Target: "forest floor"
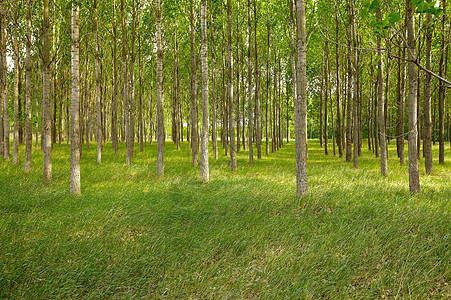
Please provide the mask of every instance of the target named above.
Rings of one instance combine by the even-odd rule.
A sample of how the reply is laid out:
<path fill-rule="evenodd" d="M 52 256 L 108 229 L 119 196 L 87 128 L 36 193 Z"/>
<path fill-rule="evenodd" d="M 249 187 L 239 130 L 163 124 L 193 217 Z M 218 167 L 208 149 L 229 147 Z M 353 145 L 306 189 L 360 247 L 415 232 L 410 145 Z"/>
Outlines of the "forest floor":
<path fill-rule="evenodd" d="M 284 145 L 281 150 L 251 164 L 247 163 L 248 150 L 237 154 L 238 171 L 230 172 L 228 158 L 221 152 L 219 160 L 214 160 L 210 148 L 210 183 L 200 181 L 200 169 L 192 167 L 185 142 L 179 152 L 169 140 L 165 149 L 165 175 L 161 178 L 156 177 L 156 143 L 140 152 L 137 144 L 131 166 L 125 166 L 125 147 L 121 144 L 120 155 L 114 156 L 111 144 L 105 144 L 101 164 L 97 165 L 95 143 L 88 152 L 84 147 L 81 163 L 82 196 L 69 195 L 70 148 L 65 145 L 55 145 L 53 155 L 53 181 L 49 184 L 43 184 L 42 153 L 34 149 L 32 171 L 28 176 L 23 173 L 23 165 L 13 166 L 11 162 L 0 161 L 0 299 L 123 298 L 212 299 L 265 298 L 269 299 L 418 298 L 451 299 L 451 257 L 451 152 L 447 144 L 446 165 L 440 166 L 434 159 L 434 175 L 424 176 L 424 160 L 420 161 L 422 191 L 414 196 L 408 190 L 408 165 L 400 166 L 396 157 L 395 143 L 391 142 L 389 154 L 389 174 L 385 179 L 380 176 L 378 159 L 364 147 L 359 169 L 353 169 L 352 164 L 332 155 L 325 156 L 317 141 L 310 141 L 308 168 L 309 195 L 296 201 L 294 141 Z M 20 147 L 22 164 L 24 149 Z M 434 149 L 437 158 L 438 144 Z"/>

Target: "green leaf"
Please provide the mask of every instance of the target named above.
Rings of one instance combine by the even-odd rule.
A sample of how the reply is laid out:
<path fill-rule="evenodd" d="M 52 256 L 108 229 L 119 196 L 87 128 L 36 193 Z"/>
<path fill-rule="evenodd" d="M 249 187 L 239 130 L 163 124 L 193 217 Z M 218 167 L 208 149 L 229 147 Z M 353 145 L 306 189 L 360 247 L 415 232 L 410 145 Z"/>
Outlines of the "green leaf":
<path fill-rule="evenodd" d="M 367 9 L 363 9 L 361 12 L 361 15 L 362 19 L 367 19 L 369 15 L 369 13 Z"/>
<path fill-rule="evenodd" d="M 389 14 L 387 18 L 390 24 L 393 24 L 401 20 L 402 19 L 399 14 L 400 13 L 393 12 Z"/>

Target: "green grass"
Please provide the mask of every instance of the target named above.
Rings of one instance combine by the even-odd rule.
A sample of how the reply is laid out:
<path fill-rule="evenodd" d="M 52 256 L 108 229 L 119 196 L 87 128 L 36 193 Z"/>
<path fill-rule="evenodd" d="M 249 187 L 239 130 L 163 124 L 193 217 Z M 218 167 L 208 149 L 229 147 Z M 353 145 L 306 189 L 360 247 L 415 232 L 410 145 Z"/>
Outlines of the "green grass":
<path fill-rule="evenodd" d="M 310 141 L 308 169 L 309 195 L 297 201 L 295 191 L 294 142 L 284 145 L 283 149 L 250 165 L 247 161 L 248 151 L 243 151 L 237 155 L 238 170 L 231 173 L 228 158 L 221 154 L 218 160 L 213 159 L 210 152 L 210 183 L 201 183 L 199 167 L 194 168 L 186 154 L 186 141 L 179 152 L 170 141 L 166 145 L 164 178 L 156 177 L 156 145 L 149 146 L 141 153 L 138 146 L 131 166 L 125 166 L 125 148 L 121 146 L 119 155 L 114 156 L 110 143 L 105 145 L 101 165 L 96 164 L 95 147 L 88 151 L 84 149 L 81 164 L 82 195 L 78 197 L 69 194 L 70 149 L 65 145 L 55 145 L 53 155 L 53 181 L 49 184 L 43 184 L 42 153 L 36 149 L 33 153 L 33 171 L 25 176 L 22 165 L 14 167 L 11 162 L 0 162 L 0 298 L 23 299 L 105 298 L 230 299 L 244 298 L 267 299 L 339 299 L 350 298 L 451 299 L 450 283 L 451 271 L 450 245 L 451 153 L 447 147 L 446 165 L 440 167 L 435 159 L 434 175 L 421 175 L 422 192 L 412 196 L 408 189 L 408 166 L 399 166 L 393 142 L 389 154 L 389 176 L 383 179 L 379 174 L 379 160 L 364 148 L 358 171 L 334 155 L 325 156 L 317 141 Z M 420 161 L 421 169 L 424 174 L 424 161 Z"/>

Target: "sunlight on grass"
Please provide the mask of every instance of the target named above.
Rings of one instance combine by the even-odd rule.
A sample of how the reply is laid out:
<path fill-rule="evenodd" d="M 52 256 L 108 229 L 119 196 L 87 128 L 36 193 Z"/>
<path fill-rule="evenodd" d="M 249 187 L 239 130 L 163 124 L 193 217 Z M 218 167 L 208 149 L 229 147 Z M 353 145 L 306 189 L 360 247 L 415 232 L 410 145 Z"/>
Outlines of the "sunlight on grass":
<path fill-rule="evenodd" d="M 115 156 L 110 143 L 105 145 L 101 164 L 96 163 L 95 143 L 89 151 L 84 150 L 81 162 L 82 196 L 69 195 L 69 165 L 70 149 L 66 145 L 54 146 L 53 181 L 49 184 L 42 183 L 42 153 L 36 149 L 33 153 L 33 169 L 31 174 L 23 175 L 23 167 L 0 161 L 0 297 L 25 299 L 70 298 L 221 298 L 302 298 L 308 299 L 331 298 L 429 298 L 446 299 L 451 297 L 450 283 L 451 271 L 450 243 L 451 221 L 449 214 L 451 194 L 450 149 L 446 150 L 446 165 L 440 166 L 435 162 L 433 175 L 421 175 L 422 192 L 412 195 L 408 188 L 408 165 L 400 166 L 396 158 L 395 144 L 389 145 L 389 176 L 380 177 L 378 159 L 364 148 L 358 170 L 334 155 L 325 156 L 317 141 L 310 141 L 308 168 L 309 194 L 298 201 L 296 195 L 294 142 L 285 145 L 280 150 L 249 165 L 247 150 L 237 154 L 238 170 L 231 172 L 229 159 L 220 151 L 219 160 L 214 160 L 210 151 L 210 182 L 200 181 L 200 168 L 191 166 L 191 158 L 186 155 L 186 141 L 179 152 L 168 140 L 165 149 L 165 176 L 156 177 L 156 145 L 148 146 L 141 153 L 137 145 L 131 167 L 125 165 L 125 146 L 120 144 L 120 154 Z"/>

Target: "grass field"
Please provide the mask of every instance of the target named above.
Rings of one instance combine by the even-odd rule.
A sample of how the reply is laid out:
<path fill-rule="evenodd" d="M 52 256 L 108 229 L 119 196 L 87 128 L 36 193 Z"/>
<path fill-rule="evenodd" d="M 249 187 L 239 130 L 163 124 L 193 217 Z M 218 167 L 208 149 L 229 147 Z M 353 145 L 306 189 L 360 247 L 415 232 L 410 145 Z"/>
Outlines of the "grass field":
<path fill-rule="evenodd" d="M 379 160 L 364 148 L 358 171 L 334 155 L 325 156 L 317 141 L 310 141 L 308 169 L 309 195 L 296 201 L 294 142 L 284 145 L 281 150 L 250 165 L 247 161 L 248 151 L 237 154 L 238 170 L 231 173 L 228 158 L 221 153 L 219 160 L 210 159 L 210 183 L 201 183 L 199 166 L 195 169 L 186 153 L 186 141 L 179 152 L 170 141 L 165 145 L 165 177 L 156 177 L 156 145 L 149 146 L 142 152 L 135 146 L 136 154 L 130 167 L 125 166 L 125 147 L 121 146 L 119 155 L 114 156 L 111 144 L 105 144 L 102 164 L 97 165 L 95 144 L 89 152 L 84 149 L 81 164 L 82 196 L 69 195 L 70 149 L 65 145 L 55 145 L 53 155 L 53 181 L 49 184 L 43 184 L 42 152 L 34 150 L 32 173 L 25 175 L 23 171 L 23 146 L 20 167 L 0 160 L 0 298 L 15 299 L 115 298 L 220 299 L 341 299 L 351 298 L 451 299 L 451 217 L 451 153 L 448 145 L 445 165 L 440 167 L 434 159 L 434 175 L 424 176 L 424 160 L 420 161 L 422 193 L 411 195 L 408 189 L 408 167 L 398 165 L 394 142 L 389 147 L 389 176 L 383 179 L 379 174 Z"/>

